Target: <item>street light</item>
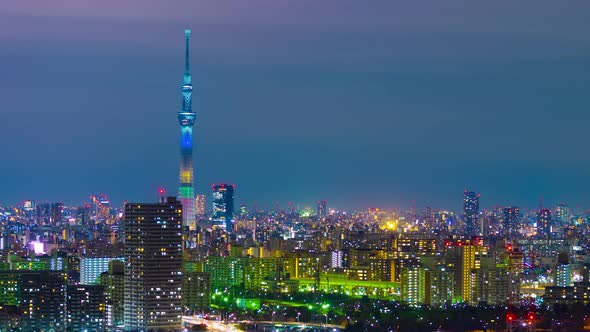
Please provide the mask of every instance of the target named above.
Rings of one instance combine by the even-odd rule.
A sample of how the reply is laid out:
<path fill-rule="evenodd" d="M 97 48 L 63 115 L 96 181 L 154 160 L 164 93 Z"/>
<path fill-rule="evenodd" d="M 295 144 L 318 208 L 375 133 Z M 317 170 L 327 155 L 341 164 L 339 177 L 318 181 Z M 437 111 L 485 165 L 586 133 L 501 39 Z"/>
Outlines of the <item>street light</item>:
<path fill-rule="evenodd" d="M 324 315 L 326 319 L 325 324 L 327 327 L 328 323 L 328 314 L 324 314 Z"/>
<path fill-rule="evenodd" d="M 300 314 L 302 313 L 298 312 L 297 315 L 296 319 L 297 317 L 297 321 L 299 324 L 300 320 Z"/>

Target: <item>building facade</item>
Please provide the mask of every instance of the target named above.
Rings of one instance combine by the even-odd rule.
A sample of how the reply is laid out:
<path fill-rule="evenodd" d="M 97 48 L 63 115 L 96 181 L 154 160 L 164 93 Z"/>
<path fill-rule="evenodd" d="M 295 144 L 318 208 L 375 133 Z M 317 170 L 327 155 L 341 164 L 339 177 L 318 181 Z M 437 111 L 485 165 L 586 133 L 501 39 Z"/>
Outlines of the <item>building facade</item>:
<path fill-rule="evenodd" d="M 100 278 L 101 274 L 108 271 L 110 262 L 116 260 L 123 262 L 125 258 L 121 257 L 84 257 L 80 259 L 80 284 L 89 285 L 95 285 L 100 284 Z"/>
<path fill-rule="evenodd" d="M 182 203 L 173 197 L 169 197 L 166 202 L 158 203 L 126 203 L 125 208 L 125 283 L 124 318 L 126 331 L 147 331 L 151 330 L 176 331 L 181 328 L 183 271 L 182 266 L 182 243 L 183 235 Z"/>
<path fill-rule="evenodd" d="M 463 219 L 465 223 L 465 229 L 468 236 L 480 234 L 480 228 L 478 219 L 479 217 L 479 199 L 480 195 L 472 191 L 465 190 L 463 197 Z"/>
<path fill-rule="evenodd" d="M 213 203 L 212 218 L 213 222 L 221 228 L 231 233 L 233 231 L 234 217 L 234 191 L 235 187 L 232 185 L 224 184 L 212 185 L 212 193 Z"/>
<path fill-rule="evenodd" d="M 103 331 L 105 327 L 105 300 L 103 287 L 99 285 L 69 285 L 67 288 L 67 331 L 75 332 L 84 331 Z"/>

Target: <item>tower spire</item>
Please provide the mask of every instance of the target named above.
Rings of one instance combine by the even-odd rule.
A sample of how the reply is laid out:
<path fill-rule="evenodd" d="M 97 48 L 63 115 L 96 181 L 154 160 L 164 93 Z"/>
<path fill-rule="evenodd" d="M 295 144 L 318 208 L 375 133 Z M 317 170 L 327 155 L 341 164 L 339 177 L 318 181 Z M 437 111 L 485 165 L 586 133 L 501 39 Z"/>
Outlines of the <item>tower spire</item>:
<path fill-rule="evenodd" d="M 185 29 L 185 71 L 183 77 L 183 83 L 181 87 L 182 95 L 182 108 L 178 114 L 178 118 L 181 129 L 181 138 L 180 142 L 181 154 L 181 158 L 179 180 L 180 180 L 179 193 L 183 208 L 183 224 L 191 229 L 195 229 L 195 210 L 193 159 L 193 128 L 195 121 L 196 114 L 192 111 L 192 82 L 190 71 L 190 50 L 189 52 L 190 29 Z"/>
<path fill-rule="evenodd" d="M 190 38 L 191 30 L 186 28 L 185 33 L 185 65 L 184 80 L 183 84 L 191 84 L 190 63 Z"/>

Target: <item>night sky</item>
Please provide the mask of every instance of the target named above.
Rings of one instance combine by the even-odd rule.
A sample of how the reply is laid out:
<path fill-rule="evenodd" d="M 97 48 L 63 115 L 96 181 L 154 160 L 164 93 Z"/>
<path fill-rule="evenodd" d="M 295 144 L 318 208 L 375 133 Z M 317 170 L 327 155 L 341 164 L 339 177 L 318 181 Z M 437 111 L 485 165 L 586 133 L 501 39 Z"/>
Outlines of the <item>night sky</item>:
<path fill-rule="evenodd" d="M 181 107 L 180 87 L 183 68 L 184 28 L 192 29 L 193 110 L 197 113 L 195 160 L 196 191 L 209 193 L 211 183 L 236 183 L 237 204 L 257 201 L 259 207 L 273 207 L 276 201 L 311 205 L 318 199 L 327 199 L 331 207 L 409 207 L 413 199 L 418 206 L 459 208 L 465 187 L 481 192 L 482 207 L 510 204 L 536 208 L 541 195 L 548 207 L 563 201 L 574 208 L 590 208 L 590 1 L 582 1 L 362 1 L 332 0 L 148 1 L 3 1 L 0 9 L 0 204 L 12 204 L 27 198 L 80 204 L 92 193 L 107 193 L 115 202 L 153 200 L 160 185 L 176 193 L 179 155 L 179 127 L 176 116 Z"/>

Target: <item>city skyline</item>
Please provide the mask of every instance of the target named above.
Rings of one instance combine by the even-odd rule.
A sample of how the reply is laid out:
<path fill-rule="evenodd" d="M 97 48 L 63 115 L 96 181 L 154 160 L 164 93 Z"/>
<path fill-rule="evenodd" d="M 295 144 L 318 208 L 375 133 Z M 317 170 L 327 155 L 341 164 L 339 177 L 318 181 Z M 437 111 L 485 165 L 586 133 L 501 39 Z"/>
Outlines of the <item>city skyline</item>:
<path fill-rule="evenodd" d="M 153 0 L 130 0 L 123 3 L 33 0 L 0 7 L 0 102 L 0 185 L 0 331 L 103 332 L 270 331 L 568 331 L 590 331 L 590 191 L 588 142 L 590 64 L 590 22 L 583 13 L 590 3 L 573 1 L 567 8 L 545 0 L 482 4 L 462 0 L 434 1 L 407 4 L 390 0 L 361 3 L 349 0 L 257 0 L 228 2 L 179 0 L 172 5 Z"/>
<path fill-rule="evenodd" d="M 461 210 L 460 193 L 467 188 L 482 194 L 482 207 L 494 205 L 536 207 L 541 195 L 549 207 L 565 201 L 572 208 L 587 209 L 590 159 L 581 152 L 589 138 L 583 126 L 588 120 L 585 87 L 590 83 L 583 73 L 589 68 L 588 25 L 583 14 L 588 4 L 573 1 L 567 8 L 548 2 L 525 2 L 519 7 L 502 4 L 470 5 L 455 0 L 433 15 L 428 6 L 381 1 L 370 7 L 352 3 L 336 6 L 334 1 L 318 4 L 285 2 L 285 6 L 270 6 L 270 15 L 259 12 L 269 1 L 258 1 L 253 5 L 186 4 L 187 8 L 169 8 L 165 11 L 128 5 L 115 14 L 107 3 L 92 9 L 66 1 L 57 2 L 50 8 L 33 2 L 2 7 L 0 26 L 12 33 L 0 35 L 2 64 L 1 139 L 6 142 L 2 160 L 0 203 L 9 204 L 28 199 L 79 202 L 93 192 L 107 192 L 114 202 L 155 200 L 155 188 L 165 187 L 168 193 L 175 193 L 178 132 L 172 107 L 177 104 L 177 85 L 182 66 L 182 43 L 177 31 L 193 28 L 195 95 L 200 127 L 196 136 L 197 193 L 207 193 L 211 183 L 236 183 L 236 200 L 271 207 L 279 200 L 284 207 L 290 201 L 312 206 L 320 198 L 339 208 L 391 207 L 428 206 Z M 227 154 L 229 162 L 219 162 L 221 151 Z M 34 76 L 34 95 L 28 89 Z"/>

